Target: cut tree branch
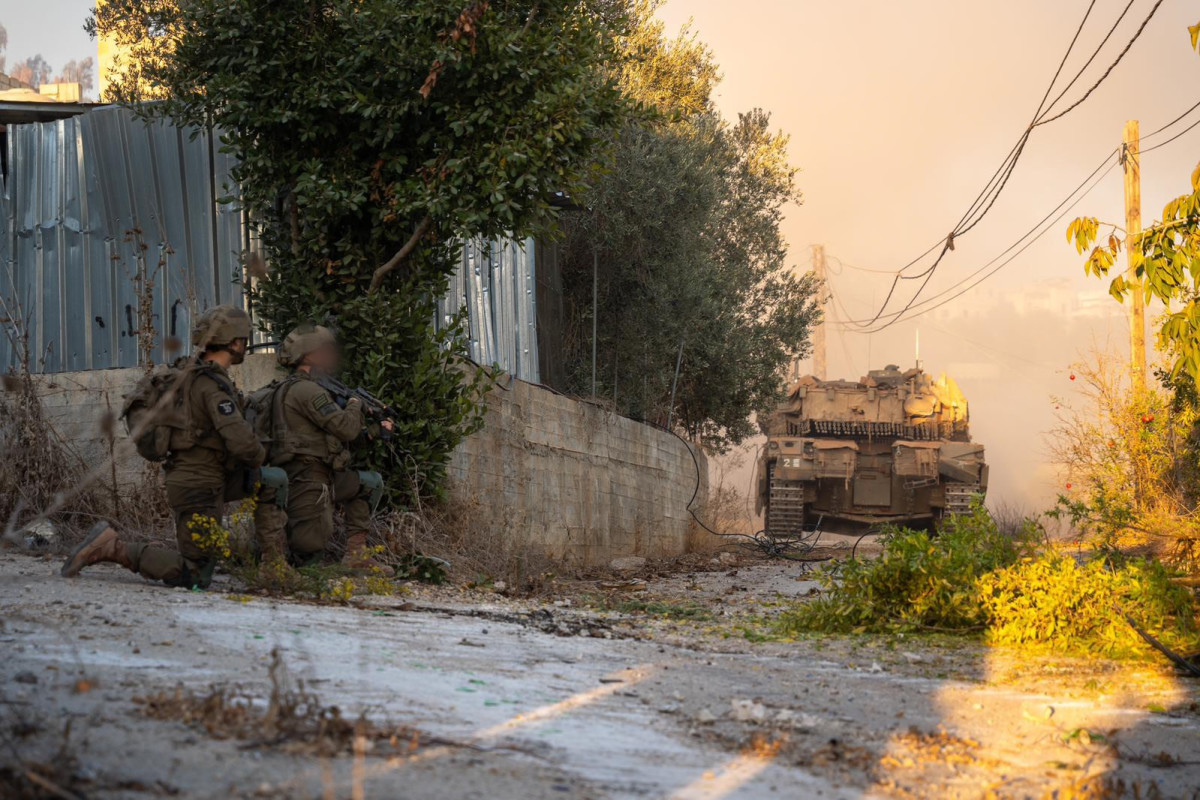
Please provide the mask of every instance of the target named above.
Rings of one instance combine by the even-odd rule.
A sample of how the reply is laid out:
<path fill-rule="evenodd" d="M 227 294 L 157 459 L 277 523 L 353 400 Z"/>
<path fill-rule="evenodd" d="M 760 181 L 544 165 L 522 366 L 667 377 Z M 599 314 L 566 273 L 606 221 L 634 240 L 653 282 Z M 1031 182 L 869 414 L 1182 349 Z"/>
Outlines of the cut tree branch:
<path fill-rule="evenodd" d="M 427 214 L 418 224 L 412 235 L 396 253 L 383 264 L 376 268 L 372 276 L 369 291 L 373 292 L 377 290 L 387 275 L 396 269 L 400 264 L 416 247 L 432 225 L 432 218 Z"/>

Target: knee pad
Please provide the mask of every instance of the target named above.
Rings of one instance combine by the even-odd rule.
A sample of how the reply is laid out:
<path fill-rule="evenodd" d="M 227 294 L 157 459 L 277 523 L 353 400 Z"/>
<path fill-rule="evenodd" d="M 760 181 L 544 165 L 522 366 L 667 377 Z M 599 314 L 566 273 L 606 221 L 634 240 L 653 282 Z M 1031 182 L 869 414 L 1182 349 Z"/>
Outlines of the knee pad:
<path fill-rule="evenodd" d="M 288 501 L 288 475 L 282 468 L 265 466 L 260 469 L 259 482 L 264 489 L 273 489 L 275 494 L 275 505 L 282 509 L 286 510 Z"/>
<path fill-rule="evenodd" d="M 373 471 L 360 471 L 357 473 L 363 492 L 369 492 L 369 503 L 372 514 L 375 512 L 382 498 L 384 486 L 383 479 L 380 473 Z"/>

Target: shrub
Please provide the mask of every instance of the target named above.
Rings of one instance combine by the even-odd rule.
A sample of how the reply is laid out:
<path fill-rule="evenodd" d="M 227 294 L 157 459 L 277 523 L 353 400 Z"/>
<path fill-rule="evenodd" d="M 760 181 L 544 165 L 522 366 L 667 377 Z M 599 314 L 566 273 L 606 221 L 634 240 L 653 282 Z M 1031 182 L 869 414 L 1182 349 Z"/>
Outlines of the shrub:
<path fill-rule="evenodd" d="M 1082 564 L 1063 554 L 1047 553 L 1035 558 L 1027 558 L 977 579 L 979 603 L 989 619 L 987 638 L 991 643 L 1051 649 L 1063 653 L 1097 653 L 1112 657 L 1144 656 L 1150 653 L 1150 648 L 1124 618 L 1122 611 L 1127 612 L 1137 623 L 1174 649 L 1186 649 L 1197 644 L 1197 626 L 1189 590 L 1173 582 L 1171 573 L 1159 563 L 1142 559 L 1115 559 L 1103 554 Z"/>
<path fill-rule="evenodd" d="M 1173 581 L 1174 573 L 1158 562 L 1125 558 L 1113 550 L 1101 550 L 1082 564 L 1046 544 L 1040 526 L 1028 519 L 1014 536 L 1006 535 L 979 505 L 969 515 L 948 520 L 939 533 L 894 528 L 883 537 L 883 551 L 877 559 L 847 559 L 818 573 L 827 593 L 815 601 L 803 603 L 781 617 L 777 627 L 784 636 L 807 632 L 845 633 L 930 632 L 982 633 L 991 644 L 1031 647 L 1066 654 L 1095 654 L 1118 658 L 1147 656 L 1152 650 L 1126 620 L 1122 611 L 1172 649 L 1187 651 L 1200 643 L 1195 604 L 1189 591 Z"/>
<path fill-rule="evenodd" d="M 852 559 L 836 562 L 817 574 L 827 593 L 783 616 L 781 624 L 784 633 L 807 631 L 842 632 L 872 632 L 981 629 L 987 621 L 978 597 L 977 579 L 993 570 L 1014 563 L 1032 550 L 1040 530 L 1028 521 L 1016 536 L 1004 535 L 981 505 L 976 506 L 971 514 L 948 519 L 938 534 L 902 528 L 889 529 L 882 538 L 883 552 L 875 559 Z"/>

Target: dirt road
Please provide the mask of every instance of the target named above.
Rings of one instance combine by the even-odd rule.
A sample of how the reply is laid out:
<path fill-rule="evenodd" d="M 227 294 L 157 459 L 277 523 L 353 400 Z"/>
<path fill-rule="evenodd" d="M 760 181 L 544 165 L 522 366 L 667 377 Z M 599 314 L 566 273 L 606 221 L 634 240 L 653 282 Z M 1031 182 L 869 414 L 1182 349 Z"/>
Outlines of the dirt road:
<path fill-rule="evenodd" d="M 408 597 L 374 598 L 360 607 L 318 606 L 237 595 L 228 590 L 197 593 L 156 587 L 117 569 L 97 568 L 72 581 L 56 578 L 56 562 L 0 553 L 0 695 L 8 748 L 0 752 L 0 766 L 55 765 L 58 785 L 89 797 L 724 798 L 917 796 L 964 797 L 1119 796 L 1157 786 L 1163 797 L 1195 797 L 1200 783 L 1200 688 L 1153 666 L 1032 659 L 977 647 L 892 639 L 761 642 L 753 632 L 781 604 L 814 588 L 793 566 L 754 565 L 678 574 L 632 586 L 574 586 L 544 604 L 508 600 L 495 594 L 419 588 Z M 367 746 L 327 759 L 294 743 L 215 738 L 198 720 L 149 718 L 142 699 L 181 687 L 198 696 L 235 682 L 265 705 L 272 651 L 324 704 L 420 731 L 414 744 Z"/>

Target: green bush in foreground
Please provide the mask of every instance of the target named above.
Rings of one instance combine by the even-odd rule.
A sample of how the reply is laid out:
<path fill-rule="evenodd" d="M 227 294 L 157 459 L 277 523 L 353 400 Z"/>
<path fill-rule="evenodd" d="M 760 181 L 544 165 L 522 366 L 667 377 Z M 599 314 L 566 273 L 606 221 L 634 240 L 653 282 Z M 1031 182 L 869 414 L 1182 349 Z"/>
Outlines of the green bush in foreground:
<path fill-rule="evenodd" d="M 1003 534 L 983 508 L 978 506 L 971 515 L 949 519 L 939 534 L 902 528 L 892 528 L 882 536 L 883 552 L 876 558 L 854 558 L 835 562 L 817 574 L 825 592 L 819 599 L 799 606 L 791 613 L 785 615 L 781 623 L 784 634 L 811 631 L 846 633 L 980 629 L 987 623 L 975 581 L 993 570 L 1007 566 L 1033 551 L 1038 530 L 1032 525 L 1015 538 Z"/>
<path fill-rule="evenodd" d="M 1172 582 L 1172 573 L 1156 562 L 1100 556 L 1083 564 L 1050 549 L 1036 524 L 1029 521 L 1015 537 L 1002 533 L 984 509 L 978 506 L 970 515 L 949 520 L 939 534 L 893 528 L 882 538 L 883 552 L 876 558 L 850 559 L 833 564 L 818 573 L 826 592 L 815 601 L 798 605 L 777 622 L 780 634 L 930 632 L 981 633 L 990 643 L 1033 647 L 1056 652 L 1126 657 L 1146 655 L 1150 650 L 1117 610 L 1124 609 L 1144 628 L 1174 648 L 1186 650 L 1199 642 L 1195 608 L 1189 590 Z"/>

